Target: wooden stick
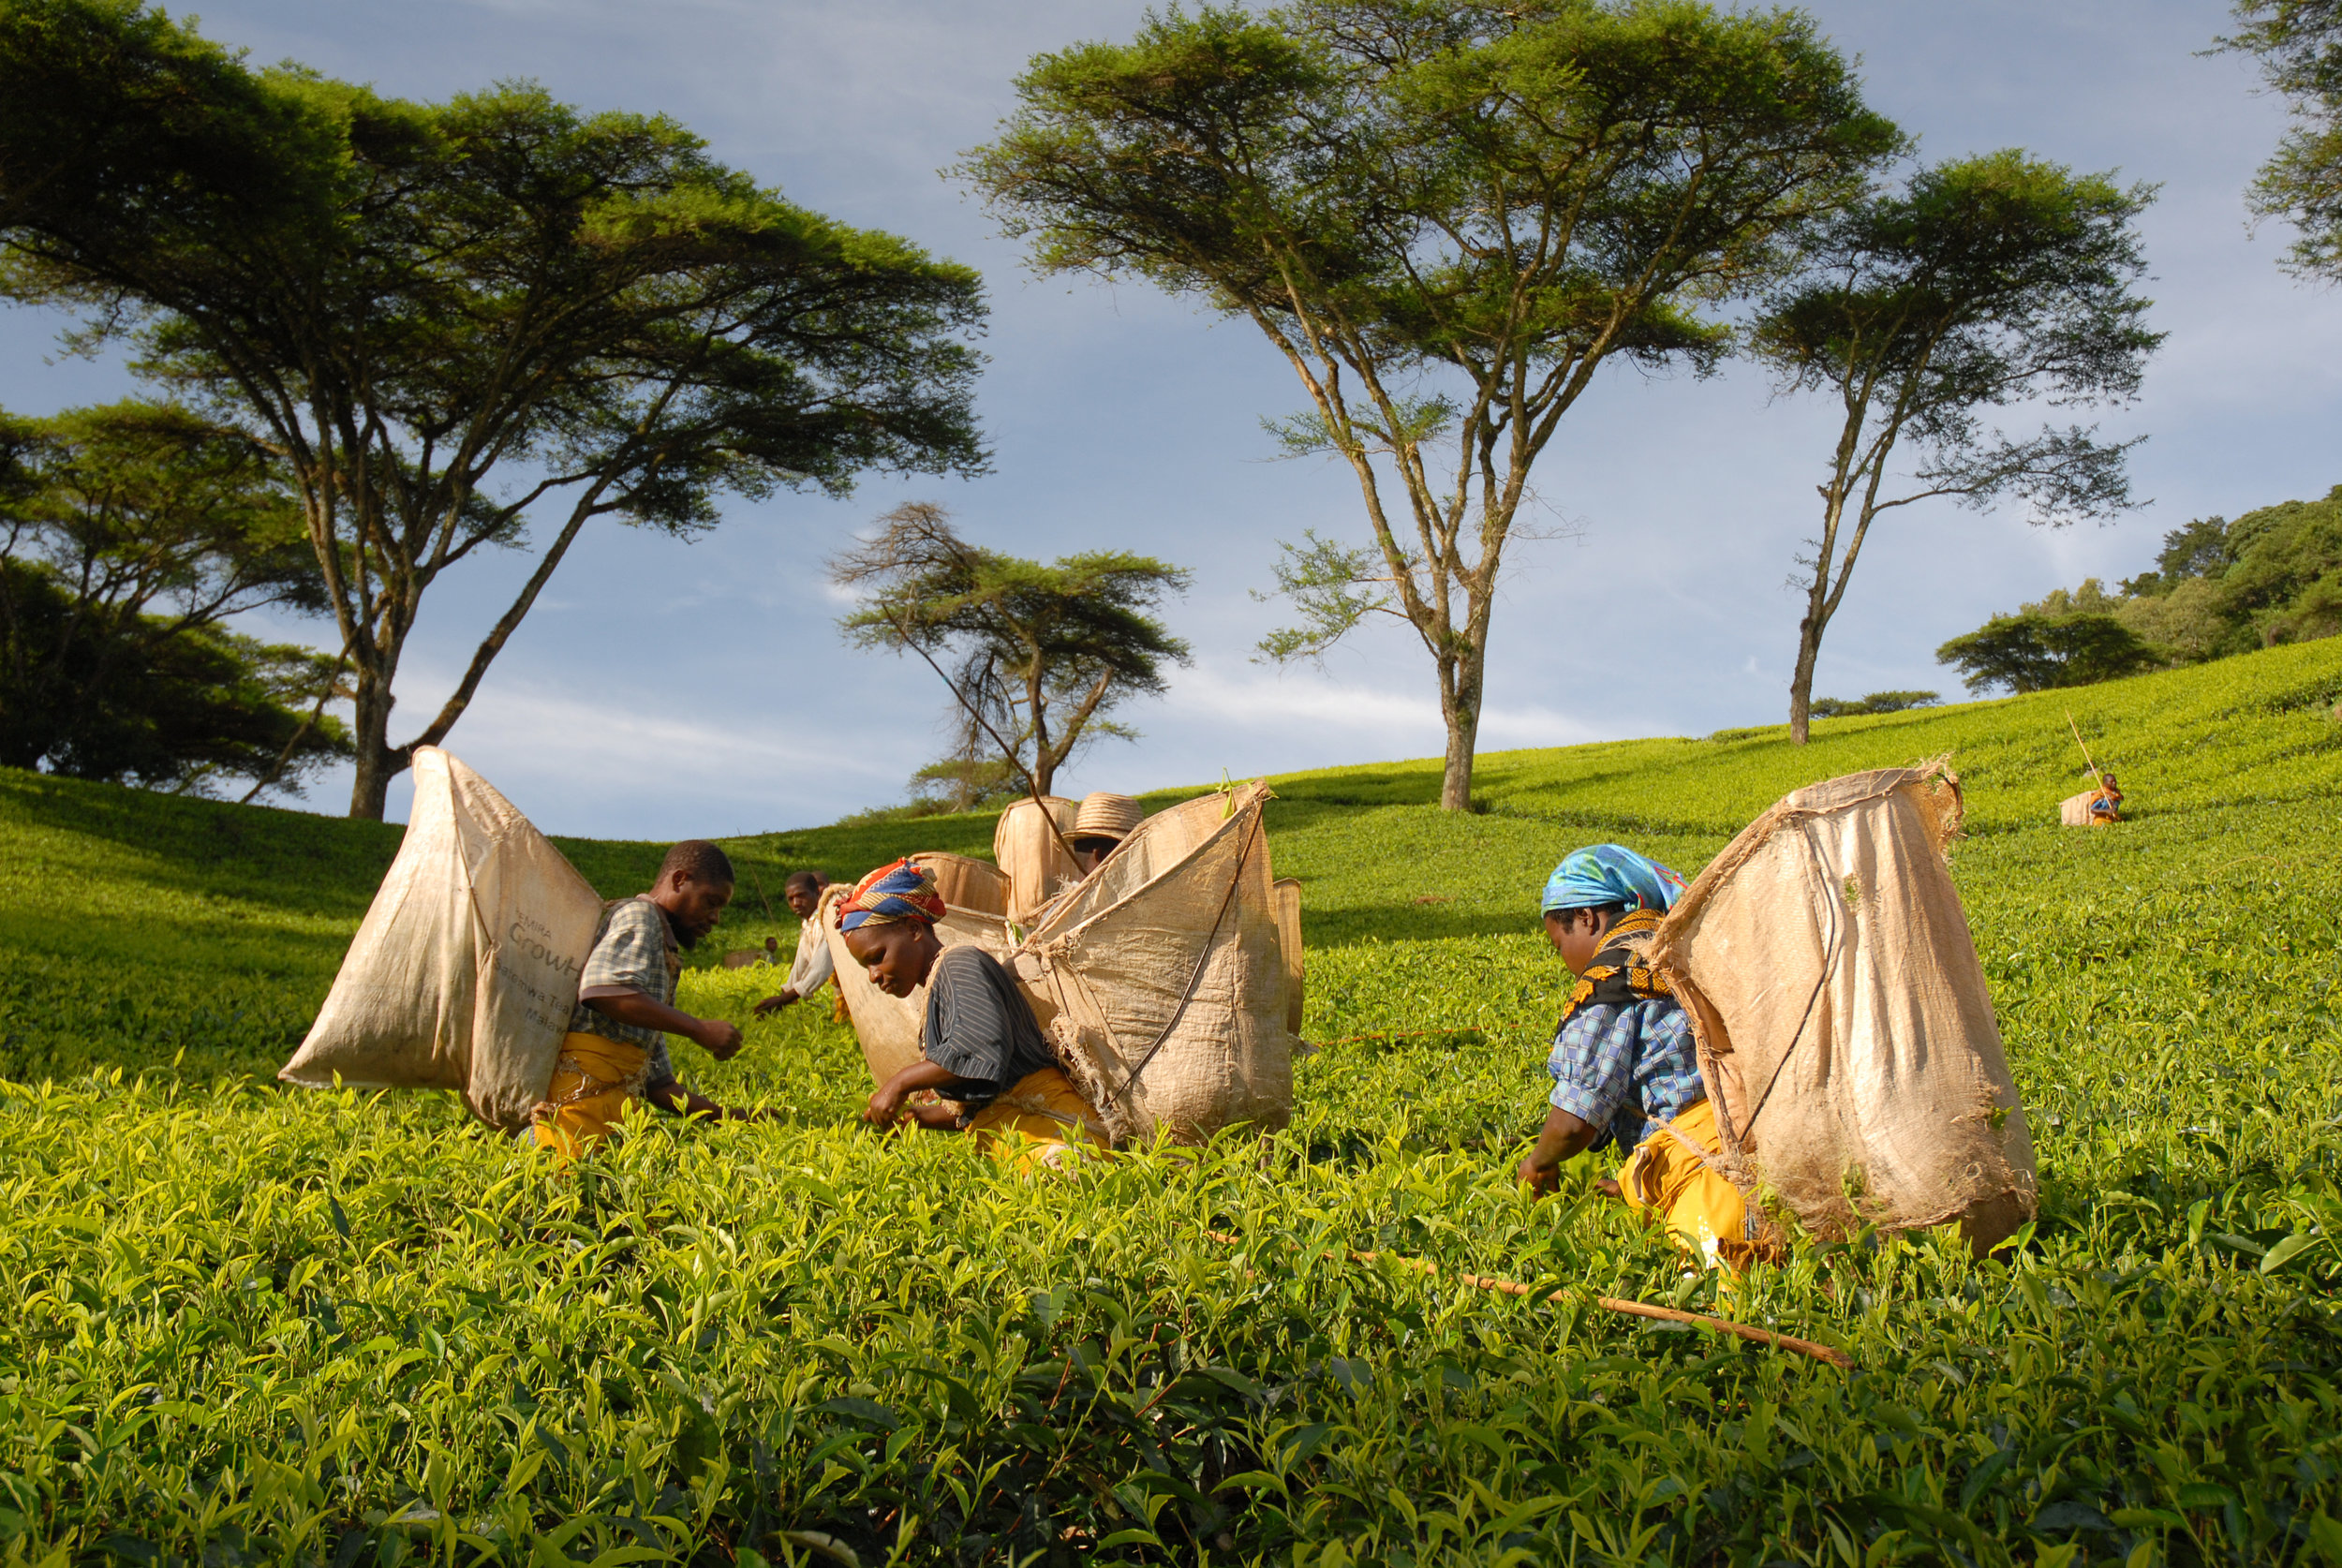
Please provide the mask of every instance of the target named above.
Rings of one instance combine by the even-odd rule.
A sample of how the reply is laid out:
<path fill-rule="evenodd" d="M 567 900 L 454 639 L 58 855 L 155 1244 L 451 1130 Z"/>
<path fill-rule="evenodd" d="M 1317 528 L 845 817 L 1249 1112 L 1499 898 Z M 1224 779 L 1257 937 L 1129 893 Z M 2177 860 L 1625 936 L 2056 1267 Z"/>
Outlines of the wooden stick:
<path fill-rule="evenodd" d="M 1070 841 L 1057 824 L 1043 797 L 1031 772 L 951 678 L 912 636 L 906 622 L 888 613 L 889 618 L 907 646 L 919 655 L 945 684 L 960 704 L 1002 751 L 1006 760 L 1017 772 L 1027 786 L 1029 794 L 1061 848 L 1078 865 L 1079 860 Z"/>
<path fill-rule="evenodd" d="M 1594 1296 L 1595 1305 L 1611 1311 L 1655 1320 L 1680 1323 L 1728 1334 L 1774 1349 L 1795 1352 L 1848 1370 L 1856 1366 L 1850 1355 L 1833 1348 L 1736 1322 L 1627 1299 Z M 1534 1295 L 1534 1287 L 1511 1280 L 1461 1273 L 1457 1278 L 1468 1286 L 1519 1296 Z M 1429 1261 L 1393 1256 L 1392 1263 L 1422 1274 L 1436 1276 L 1439 1268 Z M 1241 1238 L 1230 1233 L 1206 1231 L 1207 1237 L 1223 1244 L 1241 1245 Z M 1375 1251 L 1350 1250 L 1348 1255 L 1354 1262 L 1373 1263 L 1380 1257 Z M 1566 1289 L 1547 1295 L 1548 1302 L 1560 1302 L 1569 1297 Z"/>
<path fill-rule="evenodd" d="M 2096 788 L 2103 788 L 2102 777 L 2081 737 L 2069 709 L 2066 713 L 2069 727 L 2085 760 L 2085 765 L 2089 770 Z"/>

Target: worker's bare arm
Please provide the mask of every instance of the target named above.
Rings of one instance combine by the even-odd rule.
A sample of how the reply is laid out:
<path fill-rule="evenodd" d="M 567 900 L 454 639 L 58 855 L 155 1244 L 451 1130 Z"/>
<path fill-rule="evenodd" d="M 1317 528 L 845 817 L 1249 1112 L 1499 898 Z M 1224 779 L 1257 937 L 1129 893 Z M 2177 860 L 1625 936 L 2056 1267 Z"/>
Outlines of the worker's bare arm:
<path fill-rule="evenodd" d="M 801 998 L 794 989 L 786 987 L 778 994 L 763 999 L 756 1004 L 752 1011 L 761 1016 L 796 1003 Z"/>
<path fill-rule="evenodd" d="M 1559 1167 L 1563 1162 L 1592 1146 L 1601 1135 L 1601 1131 L 1570 1112 L 1551 1107 L 1535 1145 L 1519 1168 L 1518 1178 L 1539 1197 L 1557 1189 Z"/>
<path fill-rule="evenodd" d="M 632 991 L 588 998 L 586 1004 L 618 1022 L 682 1036 L 700 1044 L 719 1060 L 728 1059 L 741 1048 L 743 1039 L 737 1028 L 727 1021 L 701 1019 L 661 1003 L 642 993 Z"/>
<path fill-rule="evenodd" d="M 870 1097 L 864 1115 L 867 1122 L 882 1127 L 894 1125 L 908 1116 L 928 1130 L 946 1130 L 956 1126 L 956 1118 L 948 1112 L 932 1117 L 926 1112 L 937 1108 L 906 1106 L 909 1096 L 922 1089 L 933 1089 L 947 1094 L 966 1082 L 940 1065 L 922 1059 L 897 1072 Z"/>

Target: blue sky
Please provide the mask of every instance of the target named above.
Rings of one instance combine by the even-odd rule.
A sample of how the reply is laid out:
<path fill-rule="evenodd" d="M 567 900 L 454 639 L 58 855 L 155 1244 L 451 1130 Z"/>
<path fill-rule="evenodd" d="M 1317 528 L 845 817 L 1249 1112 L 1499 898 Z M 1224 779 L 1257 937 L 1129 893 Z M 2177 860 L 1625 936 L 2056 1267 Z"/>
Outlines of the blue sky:
<path fill-rule="evenodd" d="M 1013 76 L 1037 52 L 1132 32 L 1145 7 L 1117 0 L 212 0 L 200 16 L 209 37 L 420 98 L 524 76 L 585 107 L 670 112 L 708 139 L 717 155 L 821 212 L 897 233 L 983 270 L 993 304 L 979 405 L 995 463 L 979 481 L 872 478 L 844 502 L 807 495 L 730 507 L 723 528 L 688 546 L 606 523 L 582 540 L 447 743 L 551 832 L 651 839 L 798 827 L 901 797 L 909 773 L 938 751 L 945 697 L 925 666 L 843 647 L 821 564 L 856 528 L 905 498 L 941 501 L 976 540 L 1031 556 L 1122 546 L 1188 565 L 1196 584 L 1168 616 L 1197 654 L 1165 696 L 1125 710 L 1144 738 L 1098 745 L 1060 786 L 1122 790 L 1438 752 L 1442 740 L 1429 664 L 1408 628 L 1390 622 L 1312 671 L 1255 665 L 1250 649 L 1280 614 L 1247 592 L 1267 585 L 1277 540 L 1359 532 L 1356 489 L 1342 469 L 1276 460 L 1259 420 L 1298 408 L 1302 392 L 1257 333 L 1144 288 L 1033 278 L 982 211 L 937 172 L 1011 110 Z M 1851 696 L 1887 687 L 1957 688 L 1932 654 L 1941 641 L 2057 585 L 2143 569 L 2168 527 L 2326 491 L 2342 480 L 2342 299 L 2278 273 L 2283 229 L 2249 233 L 2241 192 L 2283 126 L 2245 60 L 2200 55 L 2227 16 L 2216 0 L 1835 0 L 1808 7 L 1860 66 L 1870 98 L 1940 157 L 2006 146 L 2162 187 L 2144 222 L 2157 326 L 2170 333 L 2138 405 L 2105 417 L 2109 433 L 2151 436 L 2135 457 L 2136 493 L 2153 503 L 2112 526 L 2052 531 L 1937 504 L 1881 524 L 1823 651 L 1817 692 Z M 1535 488 L 1575 538 L 1517 548 L 1494 623 L 1484 749 L 1717 729 L 1782 718 L 1799 607 L 1785 583 L 1817 511 L 1813 487 L 1834 428 L 1817 402 L 1777 399 L 1755 372 L 1657 379 L 1620 367 L 1590 389 L 1538 466 Z M 402 674 L 400 740 L 439 703 L 526 565 L 513 555 L 469 567 L 434 589 Z M 53 318 L 0 310 L 0 405 L 34 413 L 121 394 L 118 368 L 55 358 Z M 347 775 L 314 782 L 306 806 L 342 810 Z M 326 628 L 293 621 L 252 629 L 326 643 Z"/>

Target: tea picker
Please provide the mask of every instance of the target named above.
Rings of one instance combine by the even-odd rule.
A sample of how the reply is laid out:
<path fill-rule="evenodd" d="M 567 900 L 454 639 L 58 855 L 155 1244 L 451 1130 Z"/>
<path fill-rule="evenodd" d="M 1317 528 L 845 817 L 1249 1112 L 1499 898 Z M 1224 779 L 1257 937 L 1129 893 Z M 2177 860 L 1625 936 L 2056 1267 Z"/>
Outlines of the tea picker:
<path fill-rule="evenodd" d="M 1554 869 L 1542 894 L 1546 935 L 1577 979 L 1557 1028 L 1547 1070 L 1554 1081 L 1545 1125 L 1518 1172 L 1522 1183 L 1540 1196 L 1556 1189 L 1562 1161 L 1611 1144 L 1633 1151 L 1607 1191 L 1635 1210 L 1663 1221 L 1684 1248 L 1708 1265 L 1742 1269 L 1762 1253 L 1756 1219 L 1740 1188 L 1721 1172 L 1717 1113 L 1703 1081 L 1690 1019 L 1663 979 L 1650 969 L 1645 951 L 1663 916 L 1686 889 L 1680 874 L 1623 846 L 1606 843 L 1576 850 Z"/>
<path fill-rule="evenodd" d="M 306 1087 L 454 1090 L 485 1124 L 573 1154 L 604 1135 L 637 1100 L 693 1115 L 733 1116 L 681 1086 L 667 1063 L 664 1034 L 684 1034 L 722 1060 L 739 1048 L 739 1033 L 730 1023 L 694 1018 L 674 1007 L 680 950 L 708 934 L 734 890 L 730 859 L 704 840 L 674 845 L 649 893 L 610 905 L 501 792 L 442 748 L 420 747 L 414 754 L 415 798 L 401 843 L 312 1027 L 279 1079 Z"/>
<path fill-rule="evenodd" d="M 864 1119 L 883 1129 L 911 1124 L 933 1132 L 971 1132 L 996 1155 L 1059 1167 L 1109 1143 L 1105 1130 L 1059 1065 L 1016 981 L 997 958 L 973 942 L 944 946 L 934 930 L 947 910 L 932 873 L 907 859 L 872 870 L 837 907 L 837 927 L 849 954 L 886 994 L 903 998 L 924 986 L 927 993 L 918 1058 L 890 1073 L 869 1098 Z M 922 1103 L 926 1090 L 958 1103 Z M 1018 1134 L 1030 1154 L 1005 1143 L 1008 1134 Z"/>
<path fill-rule="evenodd" d="M 832 981 L 835 970 L 834 959 L 818 914 L 823 891 L 829 885 L 829 877 L 818 870 L 800 870 L 791 873 L 784 885 L 784 900 L 800 920 L 800 930 L 784 989 L 756 1003 L 753 1011 L 761 1017 L 800 1001 Z M 778 947 L 776 939 L 767 938 L 768 947 Z"/>
<path fill-rule="evenodd" d="M 2095 764 L 2069 711 L 2066 715 L 2069 728 L 2083 755 L 2085 770 L 2092 778 L 2093 788 L 2060 803 L 2060 825 L 2072 826 L 2110 825 L 2121 821 L 2120 808 L 2124 797 L 2112 774 L 2101 772 Z"/>
<path fill-rule="evenodd" d="M 544 1100 L 532 1112 L 538 1146 L 574 1157 L 615 1130 L 635 1102 L 710 1119 L 756 1119 L 762 1113 L 728 1111 L 679 1082 L 668 1058 L 664 1036 L 674 1033 L 694 1041 L 720 1062 L 738 1053 L 743 1042 L 738 1028 L 725 1021 L 697 1018 L 674 1007 L 681 952 L 712 932 L 734 888 L 731 860 L 713 843 L 692 839 L 672 847 L 649 893 L 609 904 L 579 976 L 579 994 Z"/>

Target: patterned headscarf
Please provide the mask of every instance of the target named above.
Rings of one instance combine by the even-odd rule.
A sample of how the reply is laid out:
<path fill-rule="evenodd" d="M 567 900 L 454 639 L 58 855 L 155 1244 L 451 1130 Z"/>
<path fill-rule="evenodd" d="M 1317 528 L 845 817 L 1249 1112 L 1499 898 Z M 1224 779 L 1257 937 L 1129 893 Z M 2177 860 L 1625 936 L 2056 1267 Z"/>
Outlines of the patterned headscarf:
<path fill-rule="evenodd" d="M 909 920 L 932 923 L 942 918 L 946 910 L 933 875 L 905 860 L 900 860 L 867 873 L 839 905 L 838 928 L 843 931 Z"/>
<path fill-rule="evenodd" d="M 1557 867 L 1544 885 L 1542 913 L 1612 905 L 1666 911 L 1685 892 L 1685 880 L 1673 870 L 1618 844 L 1600 844 L 1573 851 Z"/>

